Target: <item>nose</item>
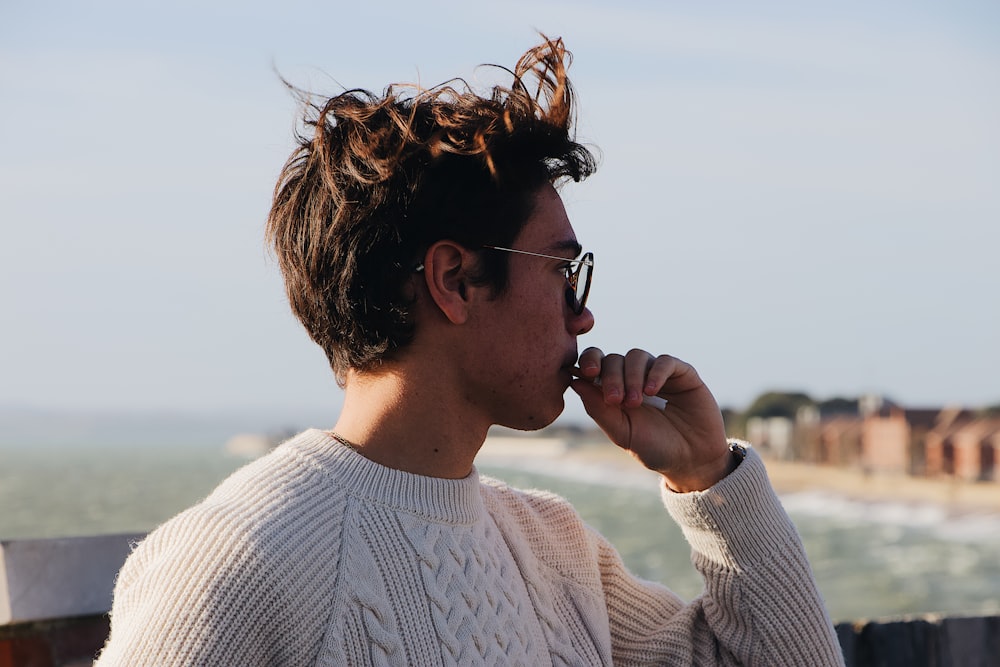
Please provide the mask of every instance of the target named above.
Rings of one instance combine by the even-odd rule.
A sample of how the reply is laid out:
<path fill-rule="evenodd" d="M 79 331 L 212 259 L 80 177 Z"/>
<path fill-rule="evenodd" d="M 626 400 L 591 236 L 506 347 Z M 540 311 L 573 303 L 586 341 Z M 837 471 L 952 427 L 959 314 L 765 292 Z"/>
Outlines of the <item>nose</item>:
<path fill-rule="evenodd" d="M 585 308 L 578 314 L 573 314 L 567 322 L 567 327 L 570 333 L 576 336 L 583 335 L 589 332 L 593 327 L 595 323 L 595 319 L 592 312 L 589 308 Z"/>

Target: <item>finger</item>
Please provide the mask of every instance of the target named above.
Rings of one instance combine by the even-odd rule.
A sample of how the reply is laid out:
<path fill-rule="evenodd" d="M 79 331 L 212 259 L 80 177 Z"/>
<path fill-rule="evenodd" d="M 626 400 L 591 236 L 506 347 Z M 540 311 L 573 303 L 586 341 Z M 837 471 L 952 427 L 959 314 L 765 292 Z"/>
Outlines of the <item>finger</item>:
<path fill-rule="evenodd" d="M 603 392 L 600 386 L 585 379 L 573 379 L 570 384 L 570 388 L 574 390 L 580 397 L 587 413 L 594 418 L 593 409 L 603 409 L 607 408 L 603 399 Z"/>
<path fill-rule="evenodd" d="M 657 391 L 658 395 L 666 398 L 694 390 L 705 386 L 695 368 L 682 360 L 664 355 L 655 362 L 650 374 L 652 376 L 655 370 L 655 378 L 658 383 L 660 377 L 664 377 L 661 386 Z"/>
<path fill-rule="evenodd" d="M 581 371 L 581 376 L 587 378 L 595 378 L 600 375 L 602 362 L 604 356 L 602 351 L 595 347 L 589 347 L 580 354 L 578 361 L 578 365 Z"/>
<path fill-rule="evenodd" d="M 624 397 L 624 369 L 625 361 L 621 354 L 612 354 L 604 357 L 601 368 L 600 381 L 604 396 L 604 401 L 609 405 L 620 405 Z"/>
<path fill-rule="evenodd" d="M 651 364 L 646 375 L 643 391 L 646 395 L 651 396 L 658 395 L 666 383 L 675 373 L 682 362 L 674 357 L 667 355 L 659 355 Z"/>
<path fill-rule="evenodd" d="M 586 379 L 576 379 L 571 382 L 570 387 L 580 398 L 586 412 L 594 421 L 609 437 L 612 442 L 619 443 L 628 443 L 628 435 L 627 420 L 623 420 L 623 413 L 620 407 L 607 404 L 604 399 L 604 394 L 601 387 Z"/>
<path fill-rule="evenodd" d="M 629 407 L 638 407 L 642 402 L 646 381 L 647 373 L 654 362 L 652 355 L 642 349 L 632 349 L 627 354 L 624 361 L 624 406 Z"/>
<path fill-rule="evenodd" d="M 587 379 L 579 368 L 570 369 L 574 377 L 583 379 L 585 383 L 579 386 L 590 386 L 597 395 L 600 396 L 603 404 L 603 391 L 601 390 L 602 384 L 600 378 Z M 663 410 L 668 403 L 667 399 L 654 394 L 654 395 L 645 394 L 641 396 L 641 404 L 652 407 L 658 410 Z M 636 407 L 632 405 L 623 407 Z"/>

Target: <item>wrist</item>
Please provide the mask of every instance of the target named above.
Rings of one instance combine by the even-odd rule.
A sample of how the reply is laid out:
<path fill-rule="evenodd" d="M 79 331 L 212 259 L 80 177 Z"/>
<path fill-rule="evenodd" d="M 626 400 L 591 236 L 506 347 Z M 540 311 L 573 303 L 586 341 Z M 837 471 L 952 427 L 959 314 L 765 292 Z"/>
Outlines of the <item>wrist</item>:
<path fill-rule="evenodd" d="M 702 467 L 693 474 L 683 478 L 671 477 L 663 475 L 666 487 L 676 493 L 687 493 L 706 490 L 721 481 L 735 470 L 746 457 L 747 446 L 739 441 L 730 441 L 728 445 L 728 451 L 717 459 Z"/>

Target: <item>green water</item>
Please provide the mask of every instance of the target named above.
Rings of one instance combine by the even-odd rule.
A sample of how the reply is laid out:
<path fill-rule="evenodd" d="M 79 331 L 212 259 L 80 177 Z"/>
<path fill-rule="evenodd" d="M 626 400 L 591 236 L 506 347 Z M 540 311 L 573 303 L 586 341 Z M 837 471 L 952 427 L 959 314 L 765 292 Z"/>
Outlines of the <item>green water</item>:
<path fill-rule="evenodd" d="M 1000 612 L 1000 517 L 994 515 L 950 517 L 933 508 L 863 505 L 832 497 L 804 494 L 783 499 L 801 534 L 821 591 L 835 621 L 934 612 L 975 615 Z M 207 495 L 216 484 L 247 460 L 226 456 L 220 449 L 205 448 L 47 447 L 33 449 L 0 447 L 0 539 L 73 536 L 104 533 L 145 532 Z M 689 550 L 681 534 L 662 508 L 655 484 L 632 489 L 634 478 L 592 480 L 568 478 L 556 461 L 546 470 L 525 470 L 484 466 L 481 470 L 517 486 L 549 489 L 571 500 L 586 520 L 617 546 L 628 566 L 639 576 L 663 582 L 688 599 L 698 594 L 702 583 L 690 563 Z"/>
<path fill-rule="evenodd" d="M 59 537 L 112 533 L 146 532 L 206 495 L 222 480 L 247 460 L 225 456 L 222 451 L 202 447 L 158 448 L 99 447 L 54 447 L 0 448 L 0 538 Z"/>

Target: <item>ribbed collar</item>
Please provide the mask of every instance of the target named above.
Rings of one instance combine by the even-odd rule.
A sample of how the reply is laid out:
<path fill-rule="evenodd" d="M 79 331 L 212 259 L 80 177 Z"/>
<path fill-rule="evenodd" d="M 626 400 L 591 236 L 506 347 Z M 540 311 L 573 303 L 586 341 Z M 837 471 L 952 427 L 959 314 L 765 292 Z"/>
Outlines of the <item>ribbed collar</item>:
<path fill-rule="evenodd" d="M 365 501 L 378 503 L 434 521 L 456 524 L 471 524 L 478 520 L 484 511 L 478 471 L 474 468 L 466 478 L 456 480 L 422 476 L 390 468 L 371 461 L 332 438 L 326 432 L 311 428 L 284 444 L 309 456 L 336 484 L 346 486 L 351 494 Z"/>

